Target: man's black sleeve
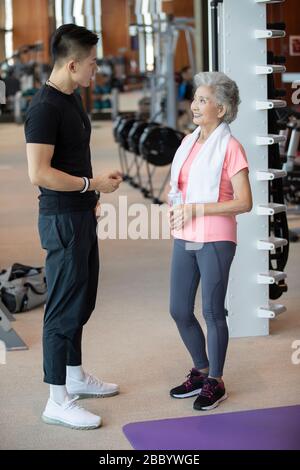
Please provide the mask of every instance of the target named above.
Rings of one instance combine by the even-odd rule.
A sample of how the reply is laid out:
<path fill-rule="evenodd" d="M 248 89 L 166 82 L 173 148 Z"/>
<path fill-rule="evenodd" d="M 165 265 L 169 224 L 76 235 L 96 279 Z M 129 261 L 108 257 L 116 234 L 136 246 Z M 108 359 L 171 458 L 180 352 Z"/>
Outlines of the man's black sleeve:
<path fill-rule="evenodd" d="M 30 107 L 27 113 L 24 126 L 26 141 L 28 143 L 35 143 L 55 145 L 56 144 L 60 121 L 60 113 L 57 107 L 46 102 L 42 102 Z"/>

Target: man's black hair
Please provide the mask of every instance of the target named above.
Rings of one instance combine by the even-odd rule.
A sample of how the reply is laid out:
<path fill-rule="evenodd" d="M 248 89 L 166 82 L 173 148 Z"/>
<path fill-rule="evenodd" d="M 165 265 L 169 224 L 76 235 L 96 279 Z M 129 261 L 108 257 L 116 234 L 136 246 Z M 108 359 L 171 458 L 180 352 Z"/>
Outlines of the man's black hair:
<path fill-rule="evenodd" d="M 73 24 L 64 24 L 58 28 L 52 36 L 51 45 L 51 51 L 54 62 L 59 62 L 69 57 L 73 56 L 77 59 L 81 59 L 88 56 L 93 46 L 97 44 L 99 38 L 95 33 L 89 30 L 84 27 Z"/>

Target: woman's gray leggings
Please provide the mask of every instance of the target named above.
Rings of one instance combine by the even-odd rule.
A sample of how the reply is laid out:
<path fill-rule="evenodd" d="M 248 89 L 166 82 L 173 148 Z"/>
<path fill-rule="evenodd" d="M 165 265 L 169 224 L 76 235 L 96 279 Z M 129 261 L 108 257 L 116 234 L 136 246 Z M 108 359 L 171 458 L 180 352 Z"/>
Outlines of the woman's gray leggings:
<path fill-rule="evenodd" d="M 226 319 L 227 312 L 224 305 L 230 268 L 235 254 L 236 244 L 231 241 L 225 241 L 207 242 L 199 245 L 200 249 L 186 250 L 186 241 L 175 238 L 174 242 L 171 273 L 171 283 L 170 312 L 177 325 L 181 337 L 193 360 L 195 367 L 201 369 L 209 367 L 209 375 L 213 377 L 222 377 L 228 341 L 228 329 Z M 208 358 L 206 353 L 205 338 L 200 325 L 194 314 L 194 306 L 197 289 L 201 278 L 202 298 L 202 308 L 207 327 Z M 196 244 L 188 242 L 189 246 L 197 248 Z"/>

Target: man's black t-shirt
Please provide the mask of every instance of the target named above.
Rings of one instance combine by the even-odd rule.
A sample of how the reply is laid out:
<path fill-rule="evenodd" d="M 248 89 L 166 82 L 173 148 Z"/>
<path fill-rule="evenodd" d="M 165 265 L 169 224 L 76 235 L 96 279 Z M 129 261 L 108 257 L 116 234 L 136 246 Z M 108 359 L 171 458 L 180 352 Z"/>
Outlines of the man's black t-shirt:
<path fill-rule="evenodd" d="M 69 95 L 63 93 L 45 84 L 34 96 L 26 114 L 25 125 L 25 134 L 27 143 L 47 144 L 54 145 L 54 152 L 51 162 L 51 167 L 60 170 L 73 176 L 92 178 L 92 173 L 90 149 L 90 143 L 91 127 L 89 119 L 83 108 L 80 96 L 76 93 Z M 95 208 L 98 197 L 93 190 L 82 194 L 78 191 L 55 191 L 40 187 L 39 206 L 40 212 L 47 215 L 75 211 L 80 211 Z"/>

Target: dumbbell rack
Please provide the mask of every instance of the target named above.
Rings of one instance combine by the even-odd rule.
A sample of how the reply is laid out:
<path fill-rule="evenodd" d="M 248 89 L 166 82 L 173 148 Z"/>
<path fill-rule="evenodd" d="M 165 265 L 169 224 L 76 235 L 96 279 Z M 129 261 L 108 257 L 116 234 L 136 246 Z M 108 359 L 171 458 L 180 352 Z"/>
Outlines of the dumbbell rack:
<path fill-rule="evenodd" d="M 219 69 L 236 81 L 239 87 L 242 101 L 237 119 L 231 126 L 233 135 L 240 141 L 245 148 L 249 164 L 250 174 L 249 174 L 253 198 L 253 208 L 250 213 L 242 214 L 237 217 L 238 229 L 238 245 L 234 261 L 231 268 L 226 303 L 230 336 L 235 337 L 269 335 L 269 320 L 286 310 L 285 305 L 269 302 L 269 286 L 283 281 L 286 277 L 286 272 L 269 270 L 269 256 L 272 251 L 287 244 L 287 239 L 269 236 L 269 218 L 275 214 L 286 212 L 286 205 L 269 201 L 269 181 L 283 177 L 287 174 L 281 169 L 268 167 L 268 146 L 279 144 L 286 137 L 268 133 L 268 109 L 287 106 L 284 100 L 268 99 L 267 75 L 286 71 L 283 65 L 267 64 L 267 42 L 269 38 L 280 38 L 285 36 L 285 31 L 267 29 L 266 10 L 268 3 L 281 3 L 285 0 L 223 0 L 219 10 L 219 44 L 220 56 Z"/>

